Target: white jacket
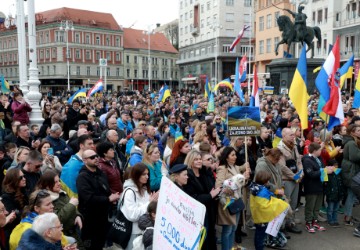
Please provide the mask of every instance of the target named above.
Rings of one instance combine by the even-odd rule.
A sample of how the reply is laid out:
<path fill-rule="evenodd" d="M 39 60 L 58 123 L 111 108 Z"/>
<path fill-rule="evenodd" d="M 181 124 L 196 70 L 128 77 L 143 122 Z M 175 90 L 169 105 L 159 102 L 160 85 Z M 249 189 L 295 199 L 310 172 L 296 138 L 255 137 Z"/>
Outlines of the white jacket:
<path fill-rule="evenodd" d="M 123 197 L 125 193 L 124 202 L 120 209 L 124 215 L 128 220 L 133 222 L 132 233 L 133 234 L 141 234 L 142 230 L 139 229 L 138 225 L 138 221 L 140 217 L 141 216 L 147 212 L 147 208 L 149 204 L 149 195 L 145 189 L 144 191 L 144 195 L 142 196 L 141 197 L 137 187 L 134 182 L 130 179 L 129 179 L 125 181 L 124 186 L 124 191 L 121 197 L 120 202 L 123 198 Z M 126 191 L 130 187 L 134 192 L 130 190 Z M 134 191 L 136 196 L 136 200 L 135 202 Z M 120 203 L 119 201 L 119 205 L 120 207 Z"/>

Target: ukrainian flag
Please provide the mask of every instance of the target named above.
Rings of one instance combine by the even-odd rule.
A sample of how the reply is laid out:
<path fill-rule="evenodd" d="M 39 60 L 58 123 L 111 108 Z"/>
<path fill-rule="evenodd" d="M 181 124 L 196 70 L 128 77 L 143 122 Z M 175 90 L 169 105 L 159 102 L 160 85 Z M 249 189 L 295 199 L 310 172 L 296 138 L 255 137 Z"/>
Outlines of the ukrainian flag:
<path fill-rule="evenodd" d="M 307 92 L 307 72 L 306 49 L 306 45 L 304 45 L 302 50 L 300 56 L 297 66 L 289 92 L 289 96 L 301 120 L 301 125 L 302 129 L 308 129 L 308 107 L 307 109 L 308 104 L 309 96 Z"/>
<path fill-rule="evenodd" d="M 210 96 L 211 90 L 210 84 L 208 80 L 208 77 L 206 77 L 205 90 L 204 97 L 206 98 Z"/>
<path fill-rule="evenodd" d="M 171 96 L 171 95 L 170 91 L 167 85 L 164 85 L 159 91 L 157 102 L 164 102 L 167 100 L 165 99 Z"/>
<path fill-rule="evenodd" d="M 0 77 L 1 85 L 1 92 L 4 93 L 8 93 L 10 92 L 10 88 L 9 83 L 5 80 L 4 76 L 2 76 Z"/>
<path fill-rule="evenodd" d="M 76 199 L 78 196 L 78 192 L 77 188 L 76 183 L 77 178 L 81 169 L 84 165 L 83 161 L 82 161 L 76 154 L 71 156 L 70 160 L 63 166 L 62 171 L 60 177 L 60 181 L 62 185 L 62 190 L 64 190 L 68 195 L 71 198 L 75 197 Z"/>
<path fill-rule="evenodd" d="M 208 113 L 216 111 L 215 110 L 215 105 L 214 96 L 212 92 L 211 91 L 209 100 L 207 110 Z"/>
<path fill-rule="evenodd" d="M 356 82 L 354 94 L 354 98 L 352 107 L 355 108 L 359 108 L 360 106 L 360 76 L 359 74 Z"/>
<path fill-rule="evenodd" d="M 175 134 L 175 142 L 180 141 L 178 140 L 183 140 L 184 138 L 182 132 L 178 131 L 176 131 Z"/>
<path fill-rule="evenodd" d="M 352 79 L 353 68 L 354 60 L 354 55 L 352 55 L 352 57 L 339 69 L 340 77 L 340 88 L 342 88 L 344 84 L 346 79 Z"/>
<path fill-rule="evenodd" d="M 268 190 L 265 186 L 260 186 L 261 190 L 257 194 L 256 196 L 252 194 L 250 196 L 250 208 L 254 223 L 258 224 L 263 223 L 267 223 L 271 221 L 282 213 L 288 208 L 289 204 L 282 200 L 275 197 L 273 193 Z"/>
<path fill-rule="evenodd" d="M 214 91 L 216 91 L 220 86 L 220 85 L 228 87 L 232 92 L 234 91 L 233 88 L 232 84 L 230 83 L 230 79 L 228 78 L 226 79 L 225 79 L 221 81 L 214 87 Z"/>
<path fill-rule="evenodd" d="M 81 88 L 83 89 L 80 89 L 73 94 L 68 100 L 68 102 L 67 100 L 68 104 L 72 104 L 73 100 L 77 99 L 79 97 L 85 97 L 86 99 L 87 95 L 87 89 L 85 88 Z"/>

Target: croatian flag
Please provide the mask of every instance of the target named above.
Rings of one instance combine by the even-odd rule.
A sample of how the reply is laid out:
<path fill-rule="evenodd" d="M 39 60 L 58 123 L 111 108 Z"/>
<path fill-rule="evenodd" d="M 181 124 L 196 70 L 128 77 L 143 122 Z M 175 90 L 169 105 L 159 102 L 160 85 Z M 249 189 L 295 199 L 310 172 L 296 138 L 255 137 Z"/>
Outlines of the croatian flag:
<path fill-rule="evenodd" d="M 239 43 L 243 36 L 246 30 L 250 28 L 250 26 L 246 25 L 244 25 L 243 29 L 240 31 L 238 35 L 233 42 L 230 47 L 230 51 L 234 51 L 233 50 L 238 43 Z"/>
<path fill-rule="evenodd" d="M 244 55 L 241 60 L 240 62 L 239 69 L 238 69 L 240 74 L 239 78 L 241 79 L 239 81 L 240 83 L 245 81 L 246 80 L 247 72 L 247 59 L 246 55 Z"/>
<path fill-rule="evenodd" d="M 87 97 L 91 97 L 92 96 L 96 93 L 103 90 L 103 84 L 102 79 L 99 79 L 97 83 L 88 91 L 87 96 Z"/>
<path fill-rule="evenodd" d="M 344 114 L 341 99 L 340 81 L 341 75 L 339 71 L 340 65 L 339 39 L 339 37 L 337 37 L 336 41 L 329 55 L 323 65 L 316 79 L 315 83 L 318 89 L 320 94 L 324 99 L 326 103 L 322 110 L 330 116 L 328 126 L 328 130 L 330 130 L 335 126 L 342 124 L 344 120 Z"/>
<path fill-rule="evenodd" d="M 259 107 L 259 99 L 258 84 L 258 80 L 256 67 L 254 64 L 254 70 L 253 75 L 254 73 L 253 83 L 253 87 L 250 101 L 250 105 L 248 106 L 252 106 Z"/>

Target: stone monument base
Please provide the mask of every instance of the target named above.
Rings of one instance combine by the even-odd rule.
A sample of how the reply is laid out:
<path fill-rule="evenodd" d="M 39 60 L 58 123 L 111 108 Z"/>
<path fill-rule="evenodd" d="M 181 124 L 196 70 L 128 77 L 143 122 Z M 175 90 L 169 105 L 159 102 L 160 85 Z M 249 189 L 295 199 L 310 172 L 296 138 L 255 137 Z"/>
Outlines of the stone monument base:
<path fill-rule="evenodd" d="M 274 86 L 274 94 L 285 94 L 281 92 L 285 90 L 288 92 L 293 79 L 294 74 L 297 66 L 298 60 L 297 58 L 283 58 L 279 59 L 275 59 L 269 64 L 266 66 L 269 68 L 270 76 L 270 86 Z M 315 80 L 318 73 L 319 72 L 313 73 L 314 69 L 320 66 L 324 63 L 324 59 L 307 58 L 307 89 L 309 94 L 312 94 L 316 89 L 315 84 Z"/>

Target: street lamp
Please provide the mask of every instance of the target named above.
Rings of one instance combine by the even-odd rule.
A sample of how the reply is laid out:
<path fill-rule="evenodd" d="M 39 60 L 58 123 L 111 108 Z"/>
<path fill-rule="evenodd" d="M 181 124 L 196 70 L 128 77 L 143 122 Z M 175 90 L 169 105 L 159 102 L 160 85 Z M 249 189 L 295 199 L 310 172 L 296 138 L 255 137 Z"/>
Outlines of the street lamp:
<path fill-rule="evenodd" d="M 218 54 L 219 46 L 218 37 L 216 33 L 216 31 L 221 29 L 223 28 L 222 25 L 221 25 L 214 20 L 214 23 L 209 27 L 213 30 L 213 34 L 215 39 L 216 44 L 215 47 L 215 82 L 213 87 L 215 86 L 217 82 L 218 66 Z"/>
<path fill-rule="evenodd" d="M 63 30 L 66 31 L 66 50 L 67 68 L 67 83 L 68 91 L 70 91 L 70 64 L 69 59 L 70 55 L 69 50 L 69 45 L 68 32 L 69 30 L 74 31 L 73 22 L 74 21 L 68 20 L 62 20 L 60 24 L 60 30 L 63 31 Z"/>
<path fill-rule="evenodd" d="M 151 72 L 152 74 L 151 67 L 151 49 L 150 45 L 151 41 L 150 35 L 154 33 L 153 29 L 152 31 L 151 29 L 151 25 L 149 25 L 147 31 L 143 31 L 143 35 L 144 34 L 148 35 L 148 67 L 149 65 L 148 70 L 149 70 L 148 75 L 148 90 L 150 93 L 151 89 Z"/>

